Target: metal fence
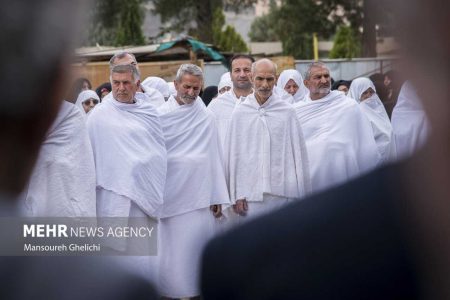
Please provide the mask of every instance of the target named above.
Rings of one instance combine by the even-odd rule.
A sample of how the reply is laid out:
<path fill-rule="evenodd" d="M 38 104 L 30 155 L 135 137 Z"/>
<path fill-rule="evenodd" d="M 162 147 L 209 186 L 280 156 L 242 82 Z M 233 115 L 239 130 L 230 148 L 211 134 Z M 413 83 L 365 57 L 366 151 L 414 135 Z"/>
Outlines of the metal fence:
<path fill-rule="evenodd" d="M 334 80 L 342 80 L 340 79 L 351 80 L 360 77 L 366 77 L 376 73 L 384 73 L 392 69 L 395 65 L 396 59 L 391 57 L 379 58 L 358 58 L 349 60 L 347 59 L 325 59 L 320 61 L 324 62 L 329 67 L 331 75 Z M 208 62 L 204 64 L 205 86 L 218 85 L 221 75 L 228 71 L 220 62 Z M 295 60 L 295 67 L 303 76 L 309 64 L 314 61 L 310 60 Z"/>

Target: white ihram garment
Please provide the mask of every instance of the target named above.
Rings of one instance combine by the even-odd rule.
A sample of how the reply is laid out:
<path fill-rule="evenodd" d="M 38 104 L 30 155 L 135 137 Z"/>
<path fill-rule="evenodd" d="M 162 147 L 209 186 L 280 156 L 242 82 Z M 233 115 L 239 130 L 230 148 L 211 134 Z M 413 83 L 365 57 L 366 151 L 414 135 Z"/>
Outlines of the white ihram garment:
<path fill-rule="evenodd" d="M 310 99 L 305 102 L 300 102 L 294 105 L 298 119 L 301 123 L 308 152 L 313 192 L 320 191 L 345 182 L 376 167 L 379 163 L 380 159 L 370 123 L 354 100 L 337 91 L 331 91 L 328 95 L 321 99 L 314 101 Z"/>
<path fill-rule="evenodd" d="M 310 180 L 307 154 L 301 126 L 296 117 L 293 107 L 273 94 L 266 102 L 260 106 L 255 98 L 254 94 L 250 94 L 233 112 L 226 143 L 226 155 L 227 177 L 231 202 L 235 203 L 238 199 L 246 199 L 249 204 L 247 216 L 251 217 L 258 209 L 253 210 L 252 203 L 265 203 L 267 199 L 286 202 L 292 199 L 300 199 L 310 192 Z"/>
<path fill-rule="evenodd" d="M 160 291 L 163 296 L 174 298 L 189 297 L 200 295 L 199 285 L 200 259 L 203 247 L 213 235 L 215 226 L 213 217 L 209 207 L 213 204 L 229 204 L 229 198 L 224 174 L 221 147 L 214 118 L 208 111 L 199 97 L 191 104 L 179 105 L 172 95 L 165 104 L 159 108 L 161 122 L 166 143 L 168 159 L 167 177 L 164 198 L 164 203 L 161 215 L 161 254 L 160 277 Z"/>
<path fill-rule="evenodd" d="M 96 217 L 95 196 L 95 168 L 91 145 L 86 128 L 84 111 L 82 112 L 74 105 L 64 100 L 56 119 L 47 134 L 44 142 L 42 143 L 38 158 L 25 193 L 24 208 L 24 215 L 38 217 Z"/>
<path fill-rule="evenodd" d="M 393 110 L 392 117 L 392 124 L 397 150 L 397 155 L 398 159 L 406 158 L 410 156 L 424 145 L 431 130 L 430 125 L 420 99 L 417 94 L 413 85 L 409 82 L 405 82 L 401 89 L 396 105 Z"/>

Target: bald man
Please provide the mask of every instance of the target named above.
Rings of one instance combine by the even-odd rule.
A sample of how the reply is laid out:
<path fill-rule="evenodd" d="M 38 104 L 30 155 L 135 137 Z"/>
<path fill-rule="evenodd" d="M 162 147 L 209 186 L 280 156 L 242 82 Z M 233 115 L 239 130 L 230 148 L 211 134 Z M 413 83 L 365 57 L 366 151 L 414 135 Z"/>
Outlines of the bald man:
<path fill-rule="evenodd" d="M 262 59 L 252 64 L 251 72 L 251 81 L 254 92 L 246 97 L 244 101 L 234 109 L 225 145 L 225 155 L 230 195 L 234 213 L 240 217 L 238 223 L 255 216 L 267 213 L 276 209 L 295 199 L 303 197 L 310 190 L 310 183 L 307 154 L 300 124 L 296 117 L 294 108 L 272 92 L 276 81 L 276 65 L 268 59 Z"/>

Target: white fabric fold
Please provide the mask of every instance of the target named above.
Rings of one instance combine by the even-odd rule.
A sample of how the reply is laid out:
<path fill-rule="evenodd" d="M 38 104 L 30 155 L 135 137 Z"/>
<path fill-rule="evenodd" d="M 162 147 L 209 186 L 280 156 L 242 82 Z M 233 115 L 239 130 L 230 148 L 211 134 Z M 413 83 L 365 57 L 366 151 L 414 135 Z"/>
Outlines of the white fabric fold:
<path fill-rule="evenodd" d="M 214 118 L 206 109 L 200 97 L 190 104 L 179 105 L 172 95 L 166 103 L 158 109 L 166 143 L 168 159 L 167 176 L 164 198 L 164 202 L 161 217 L 169 217 L 208 207 L 213 204 L 229 204 L 229 198 L 226 184 L 220 143 Z"/>
<path fill-rule="evenodd" d="M 164 98 L 168 98 L 170 96 L 169 87 L 169 86 L 165 80 L 159 77 L 151 76 L 145 79 L 145 80 L 141 82 L 141 86 L 142 86 L 145 93 L 147 93 L 151 94 L 152 93 L 147 90 L 150 89 L 154 89 L 161 93 Z"/>
<path fill-rule="evenodd" d="M 304 101 L 306 96 L 309 94 L 309 91 L 304 84 L 303 79 L 300 73 L 296 70 L 292 69 L 288 69 L 281 72 L 277 82 L 277 89 L 280 90 L 285 91 L 284 89 L 289 80 L 293 80 L 299 87 L 297 91 L 293 96 L 294 103 L 302 101 Z M 281 91 L 279 91 L 279 94 L 281 94 Z"/>
<path fill-rule="evenodd" d="M 310 180 L 307 154 L 301 126 L 296 117 L 293 107 L 275 95 L 271 96 L 261 107 L 252 93 L 241 104 L 237 106 L 233 112 L 225 145 L 226 153 L 227 178 L 229 187 L 231 202 L 235 203 L 237 199 L 245 199 L 250 202 L 262 202 L 265 195 L 290 198 L 301 198 L 310 191 Z"/>
<path fill-rule="evenodd" d="M 87 125 L 94 153 L 97 176 L 97 186 L 128 198 L 132 201 L 149 216 L 157 217 L 161 208 L 163 200 L 163 193 L 166 175 L 166 151 L 160 121 L 155 108 L 145 97 L 142 93 L 137 93 L 135 97 L 136 103 L 132 104 L 121 103 L 113 99 L 101 103 L 88 115 Z"/>
<path fill-rule="evenodd" d="M 302 127 L 308 151 L 313 193 L 345 182 L 376 167 L 380 163 L 380 158 L 370 123 L 354 100 L 337 91 L 331 91 L 330 94 L 321 99 L 313 101 L 309 99 L 305 102 L 296 103 L 294 107 Z"/>
<path fill-rule="evenodd" d="M 367 78 L 358 78 L 352 81 L 349 92 L 349 97 L 360 103 L 360 108 L 371 123 L 374 136 L 382 161 L 388 162 L 396 159 L 396 153 L 395 142 L 391 122 L 381 101 L 376 93 L 374 94 L 369 98 L 361 101 L 361 96 L 367 89 L 371 88 L 376 92 L 376 88 L 371 80 Z"/>
<path fill-rule="evenodd" d="M 431 129 L 427 116 L 422 106 L 421 99 L 418 97 L 414 87 L 408 80 L 403 85 L 400 91 L 396 106 L 394 107 L 392 115 L 392 124 L 397 150 L 397 158 L 399 159 L 408 157 L 423 146 L 426 142 Z"/>
<path fill-rule="evenodd" d="M 218 91 L 219 91 L 223 88 L 229 86 L 227 87 L 233 88 L 232 80 L 231 79 L 230 72 L 227 72 L 222 75 L 220 80 L 218 84 Z"/>
<path fill-rule="evenodd" d="M 231 119 L 231 116 L 236 105 L 241 103 L 246 97 L 237 98 L 233 90 L 232 89 L 220 95 L 216 98 L 211 101 L 207 108 L 214 116 L 217 124 L 218 132 L 222 147 L 223 148 L 225 144 L 225 140 Z"/>
<path fill-rule="evenodd" d="M 152 88 L 148 88 L 145 93 L 137 92 L 135 96 L 135 97 L 140 99 L 151 104 L 155 107 L 159 107 L 161 105 L 165 103 L 165 102 L 164 98 L 162 94 L 156 90 Z M 113 97 L 113 93 L 111 92 L 102 99 L 102 103 L 105 102 L 114 100 L 115 101 Z"/>
<path fill-rule="evenodd" d="M 26 191 L 24 206 L 26 215 L 38 217 L 96 217 L 95 180 L 95 168 L 92 150 L 86 128 L 84 114 L 74 105 L 64 100 L 56 119 L 49 130 L 45 140 L 41 146 L 40 152 Z"/>

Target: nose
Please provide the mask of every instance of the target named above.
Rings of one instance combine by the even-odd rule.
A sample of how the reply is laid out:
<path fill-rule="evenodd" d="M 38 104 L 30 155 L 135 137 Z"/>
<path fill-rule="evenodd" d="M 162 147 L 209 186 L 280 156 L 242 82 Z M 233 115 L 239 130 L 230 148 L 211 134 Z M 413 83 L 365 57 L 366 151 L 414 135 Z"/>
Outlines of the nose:
<path fill-rule="evenodd" d="M 191 88 L 187 90 L 188 95 L 192 96 L 195 95 L 195 92 L 193 88 Z"/>

